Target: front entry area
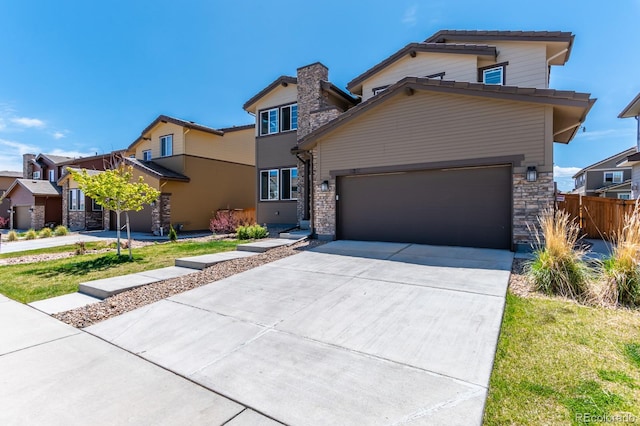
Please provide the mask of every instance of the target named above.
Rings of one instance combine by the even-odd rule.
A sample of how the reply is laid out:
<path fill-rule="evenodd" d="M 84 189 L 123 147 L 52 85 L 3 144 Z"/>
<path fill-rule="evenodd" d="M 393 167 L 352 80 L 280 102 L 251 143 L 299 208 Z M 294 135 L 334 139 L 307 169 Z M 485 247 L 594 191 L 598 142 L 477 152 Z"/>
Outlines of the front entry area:
<path fill-rule="evenodd" d="M 337 238 L 348 240 L 397 242 L 439 245 L 508 249 L 511 245 L 512 170 L 510 165 L 489 166 L 342 176 L 337 177 Z"/>

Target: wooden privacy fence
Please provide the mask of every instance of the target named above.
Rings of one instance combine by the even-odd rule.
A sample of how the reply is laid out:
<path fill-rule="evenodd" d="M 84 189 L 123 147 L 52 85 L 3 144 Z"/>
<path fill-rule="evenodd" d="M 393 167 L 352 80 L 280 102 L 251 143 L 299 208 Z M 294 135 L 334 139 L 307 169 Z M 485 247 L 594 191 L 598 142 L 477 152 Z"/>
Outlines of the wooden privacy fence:
<path fill-rule="evenodd" d="M 556 200 L 557 209 L 563 209 L 569 213 L 573 219 L 579 223 L 584 235 L 588 238 L 609 239 L 623 227 L 625 214 L 629 214 L 633 211 L 636 200 L 626 200 L 609 198 L 582 196 L 575 194 L 558 194 Z"/>

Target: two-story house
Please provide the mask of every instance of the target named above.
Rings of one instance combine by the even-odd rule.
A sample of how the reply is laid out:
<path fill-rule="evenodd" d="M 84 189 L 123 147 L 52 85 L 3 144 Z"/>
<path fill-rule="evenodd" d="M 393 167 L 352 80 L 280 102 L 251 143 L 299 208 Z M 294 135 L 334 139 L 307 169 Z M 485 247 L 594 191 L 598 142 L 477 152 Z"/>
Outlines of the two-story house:
<path fill-rule="evenodd" d="M 291 150 L 296 144 L 299 136 L 299 124 L 308 129 L 312 115 L 331 113 L 337 110 L 340 114 L 360 102 L 328 81 L 328 69 L 319 62 L 298 69 L 296 77 L 282 75 L 246 102 L 242 108 L 256 117 L 255 135 L 256 155 L 256 181 L 257 187 L 256 208 L 257 222 L 261 224 L 274 225 L 280 227 L 293 227 L 301 221 L 308 221 L 311 210 L 310 204 L 297 201 L 306 199 L 303 194 L 304 182 L 310 175 L 303 172 L 310 167 L 308 162 L 292 155 Z M 316 104 L 313 111 L 299 109 L 299 100 L 304 100 L 317 95 L 322 100 Z M 316 69 L 323 70 L 322 78 L 307 84 L 308 76 Z M 307 107 L 309 102 L 302 104 Z"/>
<path fill-rule="evenodd" d="M 631 148 L 583 168 L 573 176 L 574 182 L 574 188 L 571 193 L 587 196 L 592 196 L 623 199 L 631 199 L 631 180 L 632 170 L 631 166 L 620 166 L 620 163 L 636 152 L 635 148 Z"/>
<path fill-rule="evenodd" d="M 15 180 L 23 176 L 22 172 L 14 171 L 0 171 L 0 217 L 7 218 L 7 220 L 10 216 L 10 211 L 11 204 L 9 199 L 3 197 L 7 189 L 13 184 Z"/>
<path fill-rule="evenodd" d="M 617 118 L 635 118 L 637 127 L 636 134 L 636 145 L 633 150 L 634 151 L 625 158 L 618 162 L 618 167 L 623 168 L 631 167 L 631 182 L 630 186 L 632 199 L 636 199 L 640 198 L 640 93 L 621 111 Z"/>
<path fill-rule="evenodd" d="M 312 206 L 311 225 L 319 238 L 388 241 L 514 249 L 529 245 L 531 236 L 526 224 L 535 224 L 537 216 L 553 203 L 553 144 L 570 142 L 595 101 L 589 94 L 548 89 L 551 67 L 564 65 L 569 58 L 574 40 L 573 34 L 566 32 L 526 31 L 455 31 L 443 30 L 419 43 L 411 43 L 352 80 L 346 87 L 363 102 L 343 112 L 333 109 L 330 114 L 320 113 L 324 95 L 316 82 L 325 78 L 321 69 L 314 69 L 315 77 L 305 81 L 306 89 L 298 77 L 298 92 L 310 93 L 304 98 L 298 95 L 298 143 L 293 152 L 310 165 L 311 184 L 305 198 L 297 200 L 302 207 L 306 202 Z M 305 185 L 299 180 L 298 189 Z"/>
<path fill-rule="evenodd" d="M 222 209 L 253 209 L 255 205 L 255 152 L 254 125 L 249 125 L 218 129 L 164 115 L 160 115 L 142 131 L 140 136 L 124 152 L 125 162 L 133 167 L 135 176 L 142 176 L 147 183 L 161 192 L 160 200 L 139 212 L 130 213 L 131 229 L 142 232 L 166 233 L 171 225 L 182 230 L 207 230 L 216 211 Z M 116 222 L 112 216 L 110 223 L 112 228 Z"/>

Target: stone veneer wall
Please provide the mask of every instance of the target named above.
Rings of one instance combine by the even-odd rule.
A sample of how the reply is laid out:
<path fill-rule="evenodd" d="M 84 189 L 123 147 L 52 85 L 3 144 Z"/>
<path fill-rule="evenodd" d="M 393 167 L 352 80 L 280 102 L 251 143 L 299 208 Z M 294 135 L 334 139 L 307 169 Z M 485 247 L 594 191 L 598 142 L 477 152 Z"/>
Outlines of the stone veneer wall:
<path fill-rule="evenodd" d="M 317 162 L 317 149 L 313 149 L 313 176 L 314 194 L 313 201 L 314 223 L 315 231 L 319 239 L 335 239 L 336 231 L 336 205 L 335 194 L 336 196 L 335 180 L 329 180 L 329 189 L 323 192 L 321 188 L 322 181 L 322 177 L 317 174 L 318 167 Z"/>
<path fill-rule="evenodd" d="M 27 179 L 31 179 L 33 176 L 33 165 L 31 162 L 31 160 L 35 159 L 36 156 L 33 154 L 23 154 L 23 178 Z"/>
<path fill-rule="evenodd" d="M 69 184 L 68 180 L 66 180 L 62 187 L 62 225 L 68 228 L 69 224 L 68 208 Z"/>
<path fill-rule="evenodd" d="M 36 229 L 34 230 L 39 230 L 43 228 L 45 224 L 45 205 L 36 205 L 32 206 L 31 217 L 31 228 Z"/>
<path fill-rule="evenodd" d="M 529 246 L 533 241 L 533 236 L 527 226 L 534 227 L 538 226 L 537 218 L 545 208 L 552 208 L 554 200 L 554 185 L 552 172 L 538 172 L 538 178 L 536 182 L 527 182 L 525 173 L 513 173 L 513 241 L 515 245 L 520 245 Z"/>
<path fill-rule="evenodd" d="M 85 226 L 85 211 L 68 211 L 68 226 L 67 224 L 68 229 L 73 231 L 80 230 L 84 230 Z"/>
<path fill-rule="evenodd" d="M 160 233 L 160 228 L 162 228 L 164 236 L 168 234 L 171 222 L 171 212 L 170 193 L 162 193 L 152 208 L 151 214 L 152 218 L 152 233 L 159 235 Z"/>

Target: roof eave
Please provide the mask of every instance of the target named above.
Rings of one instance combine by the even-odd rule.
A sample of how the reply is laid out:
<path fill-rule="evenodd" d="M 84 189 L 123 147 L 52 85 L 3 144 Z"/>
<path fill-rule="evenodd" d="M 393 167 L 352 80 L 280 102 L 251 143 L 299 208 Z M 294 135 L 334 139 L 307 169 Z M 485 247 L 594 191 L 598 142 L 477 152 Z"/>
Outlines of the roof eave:
<path fill-rule="evenodd" d="M 279 77 L 243 104 L 243 109 L 248 112 L 252 112 L 252 106 L 258 101 L 279 86 L 287 87 L 290 84 L 297 84 L 297 77 L 285 76 L 284 75 Z"/>
<path fill-rule="evenodd" d="M 640 92 L 620 113 L 617 118 L 626 118 L 635 117 L 640 115 Z"/>

